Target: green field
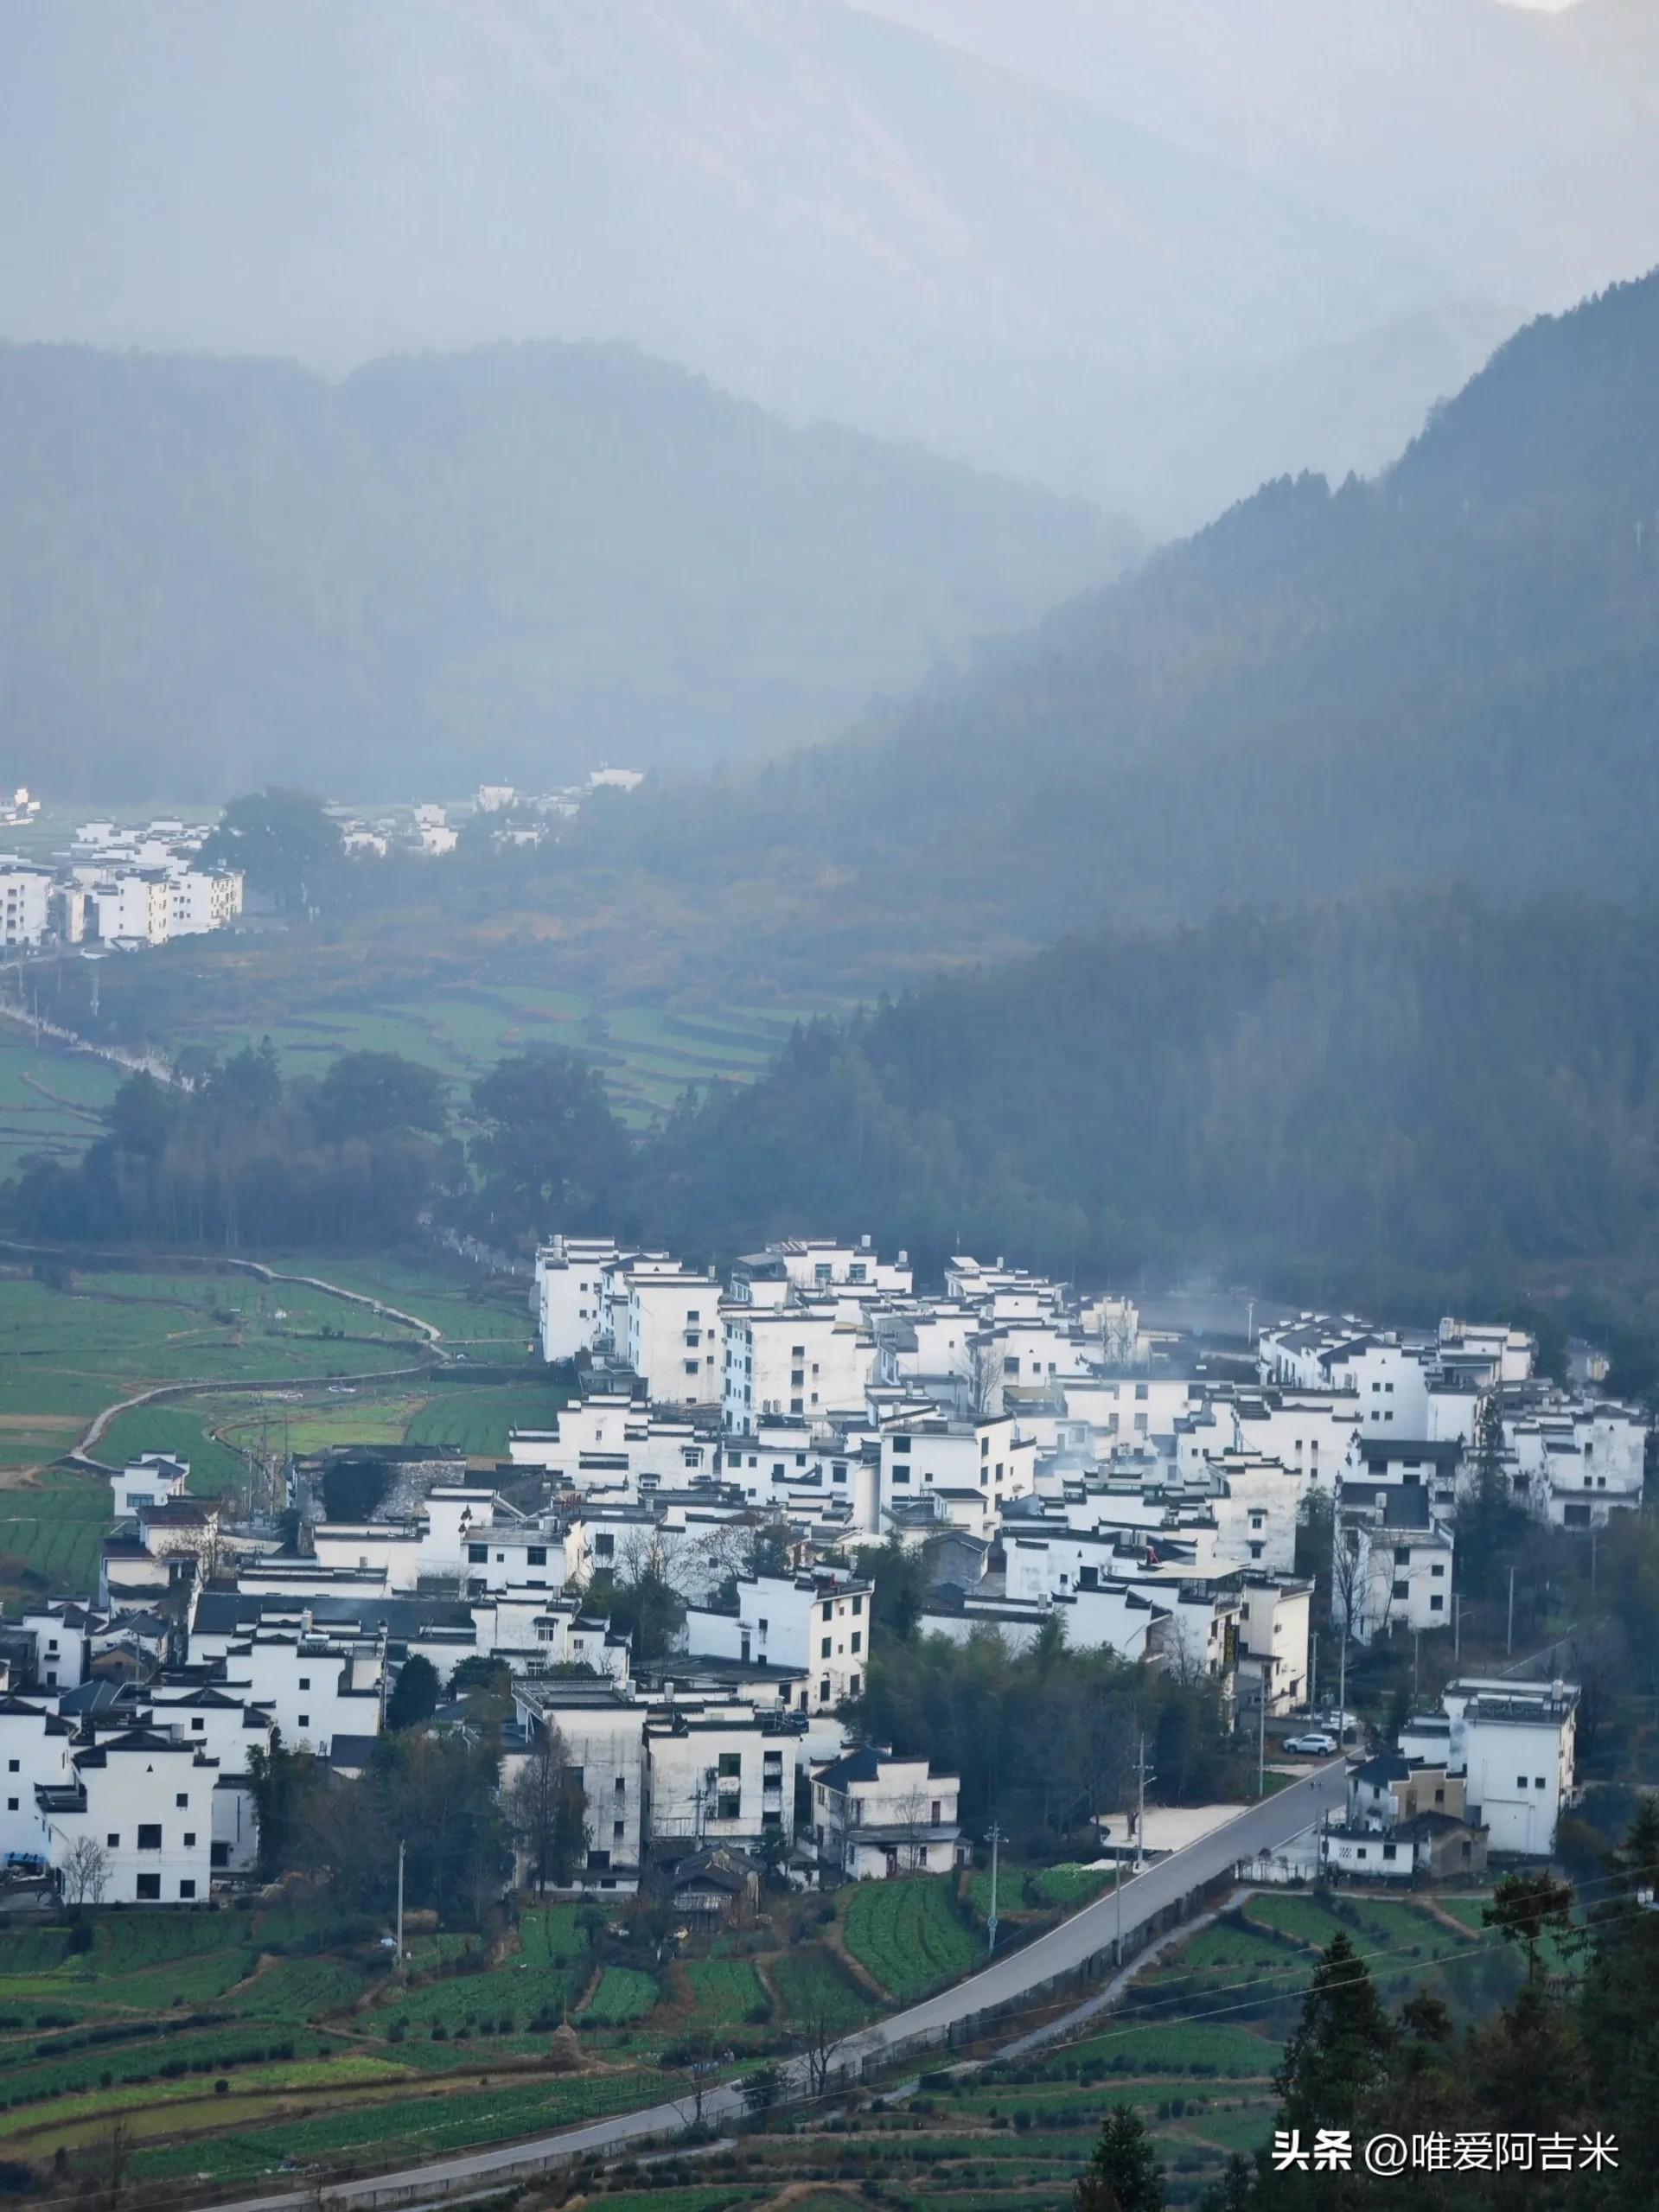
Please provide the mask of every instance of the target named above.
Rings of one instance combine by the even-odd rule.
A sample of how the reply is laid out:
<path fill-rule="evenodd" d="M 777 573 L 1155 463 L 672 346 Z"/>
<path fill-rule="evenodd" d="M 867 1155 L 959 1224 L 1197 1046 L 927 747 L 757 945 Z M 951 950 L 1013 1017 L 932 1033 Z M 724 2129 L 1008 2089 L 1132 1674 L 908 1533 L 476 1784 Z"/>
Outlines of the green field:
<path fill-rule="evenodd" d="M 134 2172 L 144 2178 L 250 2181 L 290 2161 L 331 2171 L 443 2153 L 686 2094 L 685 2039 L 694 2030 L 750 2053 L 777 2049 L 831 1997 L 839 2034 L 873 2010 L 819 1931 L 818 1899 L 779 1901 L 754 1933 L 732 1930 L 663 1975 L 616 1962 L 603 1911 L 568 1903 L 528 1908 L 500 1949 L 458 1928 L 414 1939 L 414 1983 L 398 1986 L 368 1924 L 340 1922 L 325 1903 L 100 1922 L 92 1954 L 70 1954 L 63 1928 L 0 1930 L 0 2136 L 8 2154 L 44 2171 L 57 2151 L 93 2161 L 116 2113 L 131 2126 Z M 602 2202 L 744 2207 L 789 2188 L 794 2212 L 840 2190 L 837 2204 L 948 2205 L 961 2212 L 1058 2212 L 1111 2105 L 1132 2102 L 1155 2133 L 1173 2206 L 1190 2204 L 1233 2149 L 1251 2152 L 1271 2128 L 1281 2044 L 1275 1984 L 1260 1991 L 1262 2018 L 1185 2018 L 1181 1976 L 1223 1971 L 1241 1988 L 1286 1963 L 1305 1979 L 1316 1957 L 1305 1942 L 1350 1910 L 1404 1956 L 1438 1931 L 1414 1903 L 1341 1898 L 1334 1915 L 1312 1897 L 1286 1893 L 1222 1916 L 1141 1977 L 1130 2006 L 1077 2042 L 966 2075 L 933 2076 L 911 2096 L 866 2105 L 853 2128 L 835 2118 L 743 2140 L 710 2159 L 618 2170 Z M 916 1991 L 979 1960 L 979 1946 L 951 1903 L 952 1878 L 920 1877 L 855 1886 L 837 1901 L 843 1938 L 872 1969 Z M 540 2071 L 552 2028 L 570 2011 L 590 2067 L 577 2075 Z M 668 2069 L 652 2060 L 670 2042 Z"/>
<path fill-rule="evenodd" d="M 604 1969 L 597 1987 L 585 2005 L 584 2018 L 595 2024 L 622 2025 L 644 2017 L 659 2003 L 660 1991 L 655 1979 L 643 1971 L 609 1966 Z"/>
<path fill-rule="evenodd" d="M 1086 1903 L 1110 1885 L 1110 1874 L 1075 1865 L 1030 1865 L 1004 1859 L 998 1869 L 997 1904 L 999 1918 L 1027 1912 L 1069 1912 Z M 988 1918 L 991 1904 L 991 1873 L 988 1866 L 976 1871 L 968 1882 L 968 1894 L 974 1909 L 982 1920 Z"/>
<path fill-rule="evenodd" d="M 27 1032 L 9 1023 L 0 1025 L 0 1181 L 16 1176 L 24 1160 L 35 1156 L 70 1163 L 100 1133 L 99 1111 L 109 1104 L 124 1077 L 120 1069 L 92 1055 L 65 1051 L 45 1042 L 38 1049 Z"/>
<path fill-rule="evenodd" d="M 177 1268 L 42 1270 L 16 1264 L 0 1276 L 0 1595 L 13 1605 L 43 1585 L 89 1592 L 109 1505 L 107 1488 L 93 1476 L 54 1469 L 102 1408 L 159 1386 L 202 1382 L 207 1389 L 121 1411 L 105 1427 L 93 1456 L 111 1466 L 150 1450 L 172 1451 L 190 1462 L 193 1490 L 212 1495 L 246 1488 L 253 1462 L 291 1451 L 408 1442 L 438 1444 L 486 1462 L 505 1458 L 511 1428 L 549 1425 L 566 1395 L 529 1349 L 532 1324 L 523 1284 L 493 1281 L 443 1259 L 340 1265 L 313 1254 L 272 1262 L 393 1306 L 442 1330 L 443 1350 L 472 1364 L 521 1367 L 523 1382 L 464 1382 L 437 1367 L 420 1329 L 309 1284 L 182 1263 Z"/>
<path fill-rule="evenodd" d="M 982 1945 L 954 1909 L 954 1877 L 924 1875 L 859 1884 L 851 1893 L 842 1924 L 843 1939 L 849 1952 L 896 2000 L 920 1998 L 941 1984 L 969 1971 L 982 1960 Z"/>
<path fill-rule="evenodd" d="M 807 1946 L 785 1952 L 769 1965 L 769 1977 L 777 1999 L 779 2018 L 788 2024 L 807 2024 L 820 2021 L 837 2030 L 852 2028 L 871 2016 L 875 2007 L 832 1953 L 820 1946 Z"/>
<path fill-rule="evenodd" d="M 482 1459 L 506 1459 L 510 1430 L 550 1427 L 570 1393 L 549 1380 L 505 1386 L 437 1385 L 409 1424 L 405 1434 L 408 1443 L 437 1444 Z"/>
<path fill-rule="evenodd" d="M 794 1021 L 814 1010 L 779 1007 L 676 1007 L 637 1000 L 600 1001 L 582 991 L 521 979 L 438 981 L 416 998 L 393 972 L 382 991 L 366 992 L 355 971 L 354 983 L 319 997 L 316 975 L 300 972 L 278 951 L 268 957 L 264 991 L 246 986 L 233 996 L 234 1017 L 200 1010 L 181 1021 L 168 1043 L 233 1050 L 253 1036 L 269 1036 L 290 1074 L 317 1074 L 346 1052 L 368 1049 L 396 1053 L 431 1068 L 449 1080 L 453 1101 L 464 1110 L 466 1089 L 505 1055 L 538 1043 L 560 1044 L 592 1058 L 602 1068 L 617 1109 L 636 1123 L 669 1107 L 687 1086 L 751 1080 L 787 1040 Z M 198 956 L 212 964 L 218 948 L 208 947 Z"/>
<path fill-rule="evenodd" d="M 754 1967 L 746 1961 L 712 1960 L 686 1964 L 678 1971 L 684 1979 L 689 2016 L 700 2027 L 733 2027 L 769 2009 L 766 1994 Z"/>

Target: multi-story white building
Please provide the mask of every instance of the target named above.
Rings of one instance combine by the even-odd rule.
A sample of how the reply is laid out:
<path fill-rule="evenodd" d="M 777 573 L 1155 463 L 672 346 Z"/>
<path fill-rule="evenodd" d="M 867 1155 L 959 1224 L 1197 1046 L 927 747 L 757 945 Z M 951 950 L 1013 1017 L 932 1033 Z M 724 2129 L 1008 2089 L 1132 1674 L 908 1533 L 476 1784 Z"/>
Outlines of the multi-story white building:
<path fill-rule="evenodd" d="M 188 1488 L 189 1463 L 166 1453 L 145 1453 L 111 1475 L 112 1517 L 118 1521 L 135 1516 L 142 1507 L 154 1506 L 182 1497 Z"/>
<path fill-rule="evenodd" d="M 539 1731 L 556 1727 L 566 1748 L 575 1782 L 584 1798 L 588 1849 L 575 1888 L 630 1893 L 637 1890 L 643 1856 L 645 1782 L 644 1731 L 652 1707 L 609 1683 L 514 1680 L 514 1693 L 518 1725 L 533 1745 Z M 509 1787 L 516 1762 L 504 1761 L 503 1787 Z"/>
<path fill-rule="evenodd" d="M 36 1789 L 61 1787 L 71 1780 L 69 1760 L 73 1743 L 73 1727 L 55 1712 L 55 1699 L 0 1695 L 0 1860 L 44 1856 Z"/>
<path fill-rule="evenodd" d="M 814 1422 L 856 1411 L 861 1406 L 874 1361 L 874 1341 L 858 1318 L 842 1316 L 833 1305 L 793 1303 L 774 1308 L 737 1303 L 723 1305 L 723 1414 L 725 1429 L 736 1435 L 748 1435 L 769 1417 L 791 1417 Z"/>
<path fill-rule="evenodd" d="M 667 1855 L 718 1843 L 753 1848 L 771 1833 L 793 1840 L 795 1782 L 801 1734 L 745 1701 L 676 1698 L 670 1705 L 655 1707 L 644 1730 L 647 1838 Z"/>
<path fill-rule="evenodd" d="M 1393 1487 L 1371 1497 L 1345 1490 L 1333 1524 L 1332 1613 L 1334 1626 L 1363 1645 L 1392 1630 L 1419 1631 L 1452 1626 L 1455 1537 L 1452 1520 L 1439 1517 L 1423 1485 Z"/>
<path fill-rule="evenodd" d="M 673 1273 L 634 1274 L 629 1282 L 625 1339 L 621 1352 L 625 1363 L 644 1384 L 648 1398 L 655 1404 L 694 1406 L 718 1404 L 722 1394 L 720 1289 L 714 1278 L 678 1269 Z"/>
<path fill-rule="evenodd" d="M 17 859 L 0 859 L 0 944 L 9 948 L 29 948 L 40 945 L 48 928 L 52 877 Z"/>
<path fill-rule="evenodd" d="M 350 1643 L 304 1628 L 296 1630 L 262 1627 L 243 1643 L 233 1645 L 224 1654 L 223 1673 L 228 1692 L 271 1713 L 288 1749 L 307 1748 L 326 1759 L 335 1736 L 367 1737 L 380 1732 L 386 1684 L 385 1636 Z"/>
<path fill-rule="evenodd" d="M 244 878 L 239 871 L 228 870 L 183 868 L 169 873 L 167 884 L 169 905 L 168 934 L 170 939 L 205 933 L 225 928 L 243 911 Z"/>
<path fill-rule="evenodd" d="M 969 1846 L 961 1839 L 958 1817 L 960 1778 L 934 1774 L 926 1757 L 903 1757 L 871 1745 L 847 1753 L 814 1773 L 813 1787 L 814 1831 L 820 1864 L 853 1879 L 880 1878 L 895 1874 L 943 1871 L 967 1859 Z"/>
<path fill-rule="evenodd" d="M 620 1258 L 616 1240 L 607 1237 L 582 1238 L 557 1236 L 536 1253 L 535 1274 L 539 1333 L 542 1358 L 548 1362 L 566 1362 L 596 1348 L 604 1318 L 605 1270 Z"/>
<path fill-rule="evenodd" d="M 1464 1780 L 1468 1820 L 1485 1826 L 1492 1852 L 1530 1857 L 1546 1856 L 1554 1849 L 1557 1821 L 1574 1788 L 1579 1686 L 1559 1679 L 1547 1682 L 1465 1676 L 1446 1686 L 1439 1713 L 1413 1718 L 1401 1732 L 1399 1749 L 1406 1759 L 1442 1763 Z"/>
<path fill-rule="evenodd" d="M 171 904 L 169 879 L 163 869 L 156 868 L 100 878 L 91 884 L 86 892 L 92 933 L 102 942 L 129 946 L 158 946 L 167 941 L 170 932 Z"/>
<path fill-rule="evenodd" d="M 687 1650 L 693 1655 L 743 1662 L 758 1661 L 805 1672 L 809 1709 L 826 1710 L 861 1696 L 867 1674 L 874 1601 L 874 1585 L 851 1576 L 823 1570 L 797 1577 L 738 1576 L 736 1610 L 696 1606 L 688 1609 L 685 1633 Z"/>
<path fill-rule="evenodd" d="M 879 1438 L 879 1481 L 875 1504 L 879 1530 L 894 1508 L 916 1508 L 935 1492 L 942 1501 L 956 1493 L 977 1501 L 979 1509 L 995 1512 L 1031 1492 L 1035 1486 L 1036 1450 L 1034 1438 L 1025 1436 L 1017 1417 L 1008 1413 L 974 1421 L 934 1413 L 902 1418 L 883 1428 Z"/>
<path fill-rule="evenodd" d="M 1308 1702 L 1311 1584 L 1250 1570 L 1232 1578 L 1232 1588 L 1238 1599 L 1237 1650 L 1241 1660 L 1252 1663 L 1258 1680 L 1266 1680 L 1268 1712 L 1278 1716 L 1298 1710 Z"/>
<path fill-rule="evenodd" d="M 215 1769 L 193 1745 L 151 1727 L 139 1726 L 114 1734 L 71 1753 L 69 1778 L 35 1788 L 37 1848 L 66 1878 L 66 1892 L 74 1893 L 77 1845 L 86 1845 L 80 1865 L 96 1854 L 99 1894 L 94 1901 L 103 1903 L 186 1903 L 207 1900 L 212 1881 Z"/>

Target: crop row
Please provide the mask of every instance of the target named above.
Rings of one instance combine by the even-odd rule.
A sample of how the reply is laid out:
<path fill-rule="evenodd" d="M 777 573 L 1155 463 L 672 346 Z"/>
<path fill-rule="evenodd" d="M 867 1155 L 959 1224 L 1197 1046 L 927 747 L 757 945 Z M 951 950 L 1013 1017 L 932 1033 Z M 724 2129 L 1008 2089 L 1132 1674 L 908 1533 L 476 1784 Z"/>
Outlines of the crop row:
<path fill-rule="evenodd" d="M 848 1949 L 896 1999 L 919 1998 L 943 1982 L 964 1973 L 979 1960 L 979 1944 L 972 1931 L 955 1916 L 950 1877 L 919 1877 L 859 1884 L 848 1901 L 843 1935 Z"/>

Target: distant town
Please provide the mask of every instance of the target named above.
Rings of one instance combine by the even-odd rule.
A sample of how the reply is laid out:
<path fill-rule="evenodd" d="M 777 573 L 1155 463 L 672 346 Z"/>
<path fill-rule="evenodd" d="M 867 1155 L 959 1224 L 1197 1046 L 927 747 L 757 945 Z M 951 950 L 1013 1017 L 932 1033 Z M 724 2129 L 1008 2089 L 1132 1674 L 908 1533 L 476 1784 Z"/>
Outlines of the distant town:
<path fill-rule="evenodd" d="M 32 855 L 0 852 L 0 946 L 16 952 L 93 946 L 129 952 L 230 928 L 269 910 L 269 902 L 240 870 L 215 857 L 216 824 L 168 816 L 124 822 L 111 815 L 77 822 L 61 845 Z M 456 804 L 418 802 L 367 811 L 339 804 L 328 806 L 346 857 L 371 860 L 400 853 L 438 858 L 456 851 L 466 827 L 475 824 L 489 850 L 534 847 L 552 838 L 596 792 L 630 793 L 644 781 L 642 771 L 601 765 L 581 784 L 533 795 L 501 784 L 481 786 L 471 801 Z M 25 787 L 0 804 L 0 829 L 42 831 L 42 802 Z"/>

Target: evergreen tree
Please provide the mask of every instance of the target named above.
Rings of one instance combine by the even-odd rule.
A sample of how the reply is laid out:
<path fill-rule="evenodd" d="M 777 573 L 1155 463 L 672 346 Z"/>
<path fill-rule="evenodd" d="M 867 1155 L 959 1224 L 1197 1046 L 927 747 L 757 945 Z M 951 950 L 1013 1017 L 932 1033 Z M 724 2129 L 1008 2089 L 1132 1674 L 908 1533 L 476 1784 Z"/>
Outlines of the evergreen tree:
<path fill-rule="evenodd" d="M 1149 2134 L 1138 2113 L 1129 2105 L 1116 2106 L 1105 2122 L 1088 2166 L 1073 2187 L 1074 2212 L 1163 2212 L 1164 2199 L 1161 2173 Z"/>
<path fill-rule="evenodd" d="M 397 1731 L 417 1725 L 430 1718 L 437 1705 L 440 1685 L 437 1670 L 424 1655 L 417 1652 L 403 1662 L 386 1705 L 386 1724 L 389 1730 Z"/>
<path fill-rule="evenodd" d="M 1483 1909 L 1483 1924 L 1497 1928 L 1508 1941 L 1524 1943 L 1527 1951 L 1528 1984 L 1537 1979 L 1540 1941 L 1547 1930 L 1564 1937 L 1571 1928 L 1573 1894 L 1571 1886 L 1547 1872 L 1507 1874 L 1496 1884 L 1492 1903 Z"/>
<path fill-rule="evenodd" d="M 1345 1933 L 1338 1931 L 1324 1953 L 1305 1998 L 1301 2020 L 1288 2042 L 1276 2085 L 1283 2102 L 1285 2126 L 1300 2130 L 1309 2140 L 1314 2129 L 1350 2125 L 1362 2101 L 1382 2079 L 1395 2038 L 1394 2027 L 1379 2001 L 1369 1971 Z"/>
<path fill-rule="evenodd" d="M 1594 2085 L 1596 2121 L 1617 2135 L 1621 2146 L 1621 2168 L 1605 2185 L 1610 2201 L 1621 2206 L 1649 2203 L 1655 2174 L 1659 2172 L 1659 1910 L 1641 1900 L 1659 1887 L 1659 1799 L 1644 1797 L 1624 1842 L 1609 1860 L 1617 1889 L 1598 1906 L 1590 1921 L 1588 1956 L 1578 1995 L 1578 2024 L 1585 2052 L 1586 2077 Z"/>
<path fill-rule="evenodd" d="M 1235 2152 L 1229 2158 L 1222 2180 L 1208 2186 L 1198 2200 L 1198 2212 L 1247 2212 L 1254 2200 L 1254 2179 L 1250 2164 L 1241 2154 Z"/>

